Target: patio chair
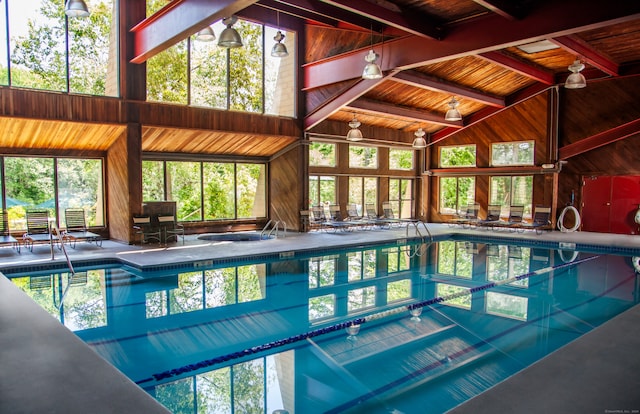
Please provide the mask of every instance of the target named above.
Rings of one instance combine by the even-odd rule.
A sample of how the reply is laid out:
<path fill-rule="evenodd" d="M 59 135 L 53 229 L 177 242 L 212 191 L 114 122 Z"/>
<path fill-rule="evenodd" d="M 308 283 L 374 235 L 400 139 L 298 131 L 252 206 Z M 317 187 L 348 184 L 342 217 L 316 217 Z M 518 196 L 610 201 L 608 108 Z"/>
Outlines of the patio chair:
<path fill-rule="evenodd" d="M 161 241 L 161 232 L 160 228 L 153 223 L 149 215 L 140 215 L 133 217 L 133 228 L 136 234 L 140 235 L 140 240 L 141 244 L 148 243 L 153 240 L 157 241 L 160 245 Z"/>
<path fill-rule="evenodd" d="M 315 219 L 312 215 L 310 210 L 301 210 L 300 213 L 303 229 L 303 231 L 307 231 L 320 230 L 321 228 L 321 223 L 315 220 Z"/>
<path fill-rule="evenodd" d="M 477 221 L 477 225 L 483 227 L 492 227 L 500 223 L 501 207 L 500 205 L 494 205 L 489 205 L 487 209 L 487 215 L 486 219 Z"/>
<path fill-rule="evenodd" d="M 26 247 L 33 253 L 33 247 L 35 243 L 53 243 L 54 237 L 50 231 L 49 214 L 48 210 L 28 210 L 26 213 L 27 232 L 23 236 L 23 240 Z"/>
<path fill-rule="evenodd" d="M 17 239 L 11 236 L 8 222 L 8 215 L 6 210 L 0 210 L 0 245 L 10 245 L 20 254 L 20 245 Z"/>
<path fill-rule="evenodd" d="M 523 222 L 524 206 L 520 206 L 512 205 L 510 208 L 509 216 L 507 220 L 496 223 L 494 227 L 500 227 L 512 229 L 514 231 L 518 229 L 522 224 Z"/>
<path fill-rule="evenodd" d="M 347 204 L 347 220 L 351 223 L 363 229 L 367 229 L 373 224 L 367 217 L 359 215 L 358 213 L 356 204 Z"/>
<path fill-rule="evenodd" d="M 478 215 L 480 207 L 479 203 L 469 203 L 466 207 L 462 208 L 457 217 L 447 222 L 452 225 L 461 225 L 463 226 L 475 224 L 478 220 Z"/>
<path fill-rule="evenodd" d="M 521 228 L 526 229 L 532 229 L 536 231 L 536 234 L 541 234 L 543 230 L 547 230 L 551 229 L 550 214 L 551 216 L 551 207 L 537 206 L 534 209 L 533 219 L 531 223 L 524 222 L 520 224 Z"/>
<path fill-rule="evenodd" d="M 391 227 L 391 223 L 389 221 L 382 218 L 378 217 L 375 205 L 373 204 L 366 204 L 365 209 L 366 207 L 366 217 L 369 222 L 373 225 L 378 227 L 387 229 Z"/>
<path fill-rule="evenodd" d="M 77 241 L 84 241 L 95 244 L 100 247 L 102 246 L 102 240 L 101 236 L 95 233 L 88 231 L 86 224 L 84 209 L 74 208 L 65 209 L 65 224 L 66 228 L 62 238 L 63 242 L 68 242 L 71 247 L 75 249 Z"/>
<path fill-rule="evenodd" d="M 336 228 L 336 230 L 350 231 L 353 230 L 353 223 L 343 217 L 341 210 L 339 205 L 334 204 L 329 206 L 330 216 L 330 220 L 328 220 L 327 224 Z"/>
<path fill-rule="evenodd" d="M 178 242 L 180 236 L 182 239 L 182 243 L 184 246 L 184 229 L 183 225 L 177 222 L 175 215 L 171 214 L 162 214 L 157 216 L 157 219 L 162 232 L 164 232 L 164 240 L 166 244 L 170 239 L 175 238 L 175 241 Z"/>

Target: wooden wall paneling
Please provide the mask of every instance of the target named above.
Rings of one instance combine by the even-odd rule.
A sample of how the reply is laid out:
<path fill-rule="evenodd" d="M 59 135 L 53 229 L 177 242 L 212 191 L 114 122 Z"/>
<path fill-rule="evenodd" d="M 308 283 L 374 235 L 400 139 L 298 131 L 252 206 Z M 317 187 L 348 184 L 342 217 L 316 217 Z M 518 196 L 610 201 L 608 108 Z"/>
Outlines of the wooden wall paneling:
<path fill-rule="evenodd" d="M 269 218 L 273 220 L 280 220 L 285 222 L 289 230 L 296 231 L 301 231 L 300 213 L 303 187 L 300 182 L 302 177 L 305 177 L 304 171 L 301 171 L 301 158 L 305 158 L 303 152 L 308 147 L 299 145 L 272 160 L 269 165 Z"/>

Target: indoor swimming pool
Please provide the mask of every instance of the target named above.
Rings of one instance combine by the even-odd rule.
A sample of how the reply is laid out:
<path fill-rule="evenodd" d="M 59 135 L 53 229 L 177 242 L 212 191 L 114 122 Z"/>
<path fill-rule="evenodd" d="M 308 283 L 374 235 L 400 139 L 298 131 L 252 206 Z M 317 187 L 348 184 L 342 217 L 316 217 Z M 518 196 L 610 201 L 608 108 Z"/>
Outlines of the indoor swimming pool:
<path fill-rule="evenodd" d="M 281 253 L 275 257 L 218 262 L 204 261 L 142 270 L 109 260 L 75 268 L 74 275 L 63 271 L 15 269 L 5 275 L 89 346 L 174 413 L 271 413 L 280 409 L 292 413 L 442 413 L 479 394 L 638 303 L 640 291 L 638 280 L 639 258 L 634 256 L 481 241 L 446 240 L 430 243 L 399 240 L 393 243 L 332 250 Z"/>

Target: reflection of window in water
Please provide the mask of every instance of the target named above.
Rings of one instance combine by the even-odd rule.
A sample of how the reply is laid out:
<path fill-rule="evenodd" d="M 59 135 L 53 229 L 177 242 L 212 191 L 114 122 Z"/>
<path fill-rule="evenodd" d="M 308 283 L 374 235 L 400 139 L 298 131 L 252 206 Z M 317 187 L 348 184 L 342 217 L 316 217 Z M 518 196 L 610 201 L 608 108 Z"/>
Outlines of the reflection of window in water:
<path fill-rule="evenodd" d="M 309 299 L 309 320 L 313 321 L 319 319 L 334 316 L 335 314 L 335 294 L 329 294 L 327 295 L 313 297 Z"/>
<path fill-rule="evenodd" d="M 375 306 L 375 300 L 376 290 L 375 286 L 368 286 L 368 287 L 357 289 L 353 289 L 348 291 L 348 304 L 347 306 L 348 312 L 351 312 L 368 308 Z"/>
<path fill-rule="evenodd" d="M 293 359 L 293 350 L 282 353 L 252 360 L 155 386 L 155 398 L 172 412 L 194 412 L 219 413 L 242 412 L 265 412 L 270 413 L 284 407 L 283 393 L 280 381 L 290 384 L 292 380 L 290 373 L 294 373 L 289 367 Z"/>
<path fill-rule="evenodd" d="M 499 281 L 530 273 L 530 265 L 531 249 L 517 246 L 499 246 L 493 245 L 491 251 L 491 255 L 487 249 L 487 281 Z M 526 278 L 518 281 L 510 282 L 509 285 L 523 287 L 528 287 L 529 280 Z"/>
<path fill-rule="evenodd" d="M 309 276 L 309 288 L 312 289 L 325 286 L 329 286 L 334 285 L 337 266 L 336 262 L 338 255 L 331 255 L 310 259 L 308 272 Z"/>
<path fill-rule="evenodd" d="M 351 252 L 347 253 L 348 263 L 348 278 L 349 282 L 375 277 L 376 273 L 376 250 L 363 250 L 365 251 Z"/>
<path fill-rule="evenodd" d="M 15 284 L 50 314 L 72 331 L 76 331 L 105 326 L 107 325 L 106 299 L 102 287 L 104 285 L 105 271 L 101 269 L 97 269 L 84 272 L 51 274 L 47 275 L 13 278 L 11 282 Z"/>
<path fill-rule="evenodd" d="M 411 298 L 411 279 L 403 279 L 401 280 L 394 281 L 387 284 L 387 303 L 398 301 Z"/>
<path fill-rule="evenodd" d="M 146 318 L 152 318 L 183 313 L 264 299 L 266 295 L 264 279 L 266 270 L 266 264 L 250 265 L 177 274 L 178 286 L 173 289 L 163 290 L 146 293 Z"/>
<path fill-rule="evenodd" d="M 522 320 L 527 320 L 528 302 L 528 298 L 495 292 L 487 292 L 486 297 L 486 313 Z"/>
<path fill-rule="evenodd" d="M 401 246 L 399 247 L 388 248 L 383 251 L 387 254 L 388 269 L 388 273 L 393 273 L 410 269 L 410 261 L 411 257 L 410 252 L 410 246 Z"/>
<path fill-rule="evenodd" d="M 442 241 L 438 243 L 437 268 L 437 273 L 465 278 L 472 278 L 473 260 L 473 249 L 470 249 L 466 242 Z"/>
<path fill-rule="evenodd" d="M 455 295 L 460 294 L 460 296 L 447 300 L 442 303 L 446 304 L 467 309 L 471 309 L 471 295 L 469 289 L 460 286 L 442 283 L 436 283 L 436 297 L 447 297 L 451 295 Z"/>

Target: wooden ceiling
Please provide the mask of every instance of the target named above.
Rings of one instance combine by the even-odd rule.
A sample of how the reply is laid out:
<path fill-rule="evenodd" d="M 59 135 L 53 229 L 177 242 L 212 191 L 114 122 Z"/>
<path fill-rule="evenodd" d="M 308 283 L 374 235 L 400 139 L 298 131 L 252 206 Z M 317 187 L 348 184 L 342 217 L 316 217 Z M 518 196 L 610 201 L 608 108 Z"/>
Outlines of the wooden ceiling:
<path fill-rule="evenodd" d="M 640 78 L 640 1 L 611 2 L 587 0 L 278 0 L 201 2 L 197 0 L 174 0 L 167 6 L 132 29 L 135 47 L 133 62 L 141 62 L 198 30 L 233 12 L 243 18 L 305 32 L 304 56 L 300 57 L 304 76 L 299 85 L 304 91 L 305 117 L 301 122 L 305 131 L 323 133 L 324 126 L 344 125 L 344 133 L 354 114 L 363 125 L 394 132 L 410 143 L 414 131 L 421 127 L 431 134 L 432 141 L 438 140 L 552 87 L 562 86 L 569 73 L 568 66 L 577 58 L 585 64 L 583 72 L 589 83 L 619 77 Z M 143 150 L 153 152 L 183 152 L 227 155 L 271 157 L 295 142 L 299 137 L 262 135 L 205 129 L 179 129 L 143 124 Z M 78 148 L 90 150 L 103 150 L 122 133 L 122 126 L 85 124 L 60 121 L 36 121 L 29 125 L 17 118 L 1 119 L 0 147 Z M 376 80 L 362 80 L 361 75 L 368 49 L 376 51 L 384 76 Z M 463 121 L 445 121 L 444 117 L 451 97 L 457 98 Z M 524 51 L 521 46 L 545 40 L 553 48 L 536 52 Z M 41 134 L 37 143 L 27 142 L 17 131 Z"/>

